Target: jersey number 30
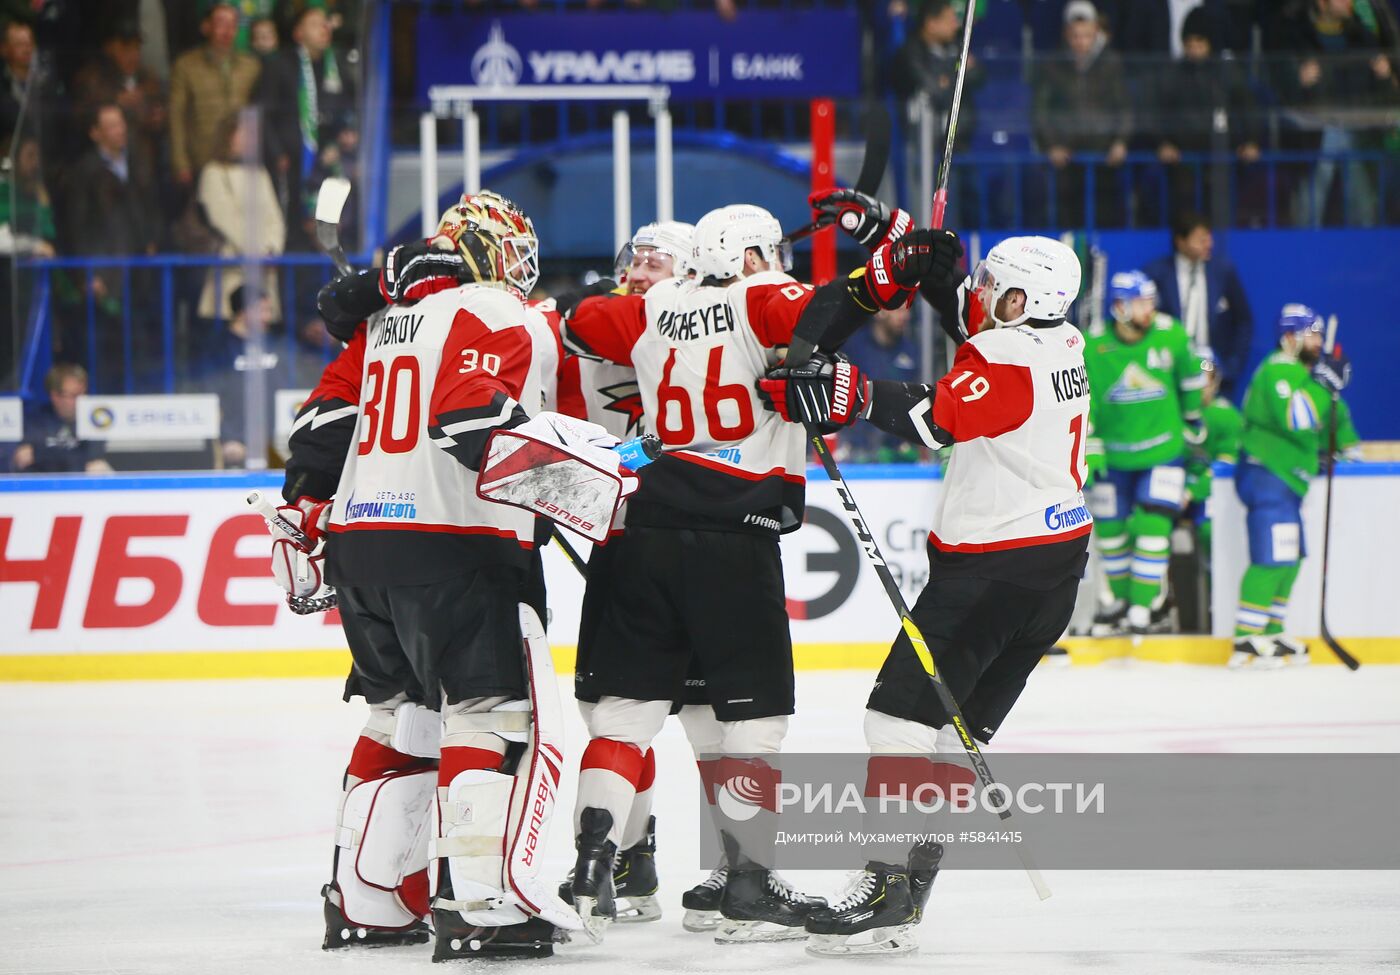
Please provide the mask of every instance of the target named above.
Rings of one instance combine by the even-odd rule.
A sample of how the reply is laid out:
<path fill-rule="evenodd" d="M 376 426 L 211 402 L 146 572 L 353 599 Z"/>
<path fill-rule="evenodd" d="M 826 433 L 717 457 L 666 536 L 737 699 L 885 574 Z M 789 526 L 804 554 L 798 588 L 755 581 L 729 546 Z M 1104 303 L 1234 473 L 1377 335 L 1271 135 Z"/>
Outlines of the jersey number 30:
<path fill-rule="evenodd" d="M 386 368 L 385 363 L 374 359 L 368 364 L 367 379 L 372 391 L 364 406 L 364 434 L 358 446 L 358 453 L 364 456 L 373 450 L 377 441 L 383 451 L 390 454 L 407 453 L 417 445 L 421 426 L 420 405 L 420 373 L 418 359 L 413 356 L 400 356 L 391 361 Z M 406 422 L 401 436 L 395 436 L 397 413 L 396 406 L 400 402 L 407 406 Z"/>
<path fill-rule="evenodd" d="M 742 383 L 720 384 L 720 378 L 724 347 L 716 346 L 710 350 L 702 396 L 703 413 L 710 441 L 732 441 L 742 439 L 752 433 L 755 427 L 751 390 Z M 664 366 L 658 392 L 658 416 L 657 433 L 666 446 L 685 446 L 696 441 L 696 418 L 691 394 L 683 385 L 672 385 L 672 372 L 675 365 L 677 350 L 671 349 Z M 738 419 L 731 425 L 726 425 L 719 409 L 726 402 L 734 403 Z"/>

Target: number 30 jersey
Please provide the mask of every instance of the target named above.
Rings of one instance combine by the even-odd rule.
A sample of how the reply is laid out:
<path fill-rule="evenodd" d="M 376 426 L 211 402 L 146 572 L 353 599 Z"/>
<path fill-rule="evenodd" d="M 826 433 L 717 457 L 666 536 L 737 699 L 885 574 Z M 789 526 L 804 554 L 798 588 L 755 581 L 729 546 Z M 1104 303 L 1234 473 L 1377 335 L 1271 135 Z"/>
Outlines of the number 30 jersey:
<path fill-rule="evenodd" d="M 583 301 L 566 324 L 565 345 L 578 354 L 635 368 L 647 430 L 660 438 L 668 451 L 646 469 L 639 492 L 629 502 L 626 523 L 783 533 L 800 527 L 804 509 L 806 437 L 803 428 L 765 410 L 757 396 L 755 382 L 782 358 L 778 350 L 788 345 L 798 318 L 811 300 L 812 289 L 783 273 L 770 271 L 748 276 L 727 287 L 700 284 L 689 279 L 671 278 L 652 286 L 644 296 L 600 296 Z"/>
<path fill-rule="evenodd" d="M 490 562 L 525 566 L 533 541 L 534 517 L 527 512 L 481 500 L 476 493 L 476 471 L 491 431 L 521 422 L 541 404 L 541 378 L 524 304 L 512 293 L 480 284 L 440 292 L 409 306 L 391 306 L 372 316 L 326 371 L 294 423 L 285 496 L 334 494 L 327 559 L 330 581 L 345 584 L 409 585 L 433 583 Z"/>

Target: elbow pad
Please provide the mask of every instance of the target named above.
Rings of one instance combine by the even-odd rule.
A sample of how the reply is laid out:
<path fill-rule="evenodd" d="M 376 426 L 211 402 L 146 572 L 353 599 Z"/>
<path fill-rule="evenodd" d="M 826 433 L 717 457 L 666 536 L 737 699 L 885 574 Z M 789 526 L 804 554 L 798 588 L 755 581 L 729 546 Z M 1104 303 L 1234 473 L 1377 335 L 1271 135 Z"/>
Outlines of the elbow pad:
<path fill-rule="evenodd" d="M 882 380 L 872 383 L 872 399 L 865 416 L 871 424 L 907 442 L 920 444 L 932 450 L 954 443 L 954 435 L 935 424 L 933 418 L 933 407 L 936 390 L 927 384 L 909 383 Z"/>

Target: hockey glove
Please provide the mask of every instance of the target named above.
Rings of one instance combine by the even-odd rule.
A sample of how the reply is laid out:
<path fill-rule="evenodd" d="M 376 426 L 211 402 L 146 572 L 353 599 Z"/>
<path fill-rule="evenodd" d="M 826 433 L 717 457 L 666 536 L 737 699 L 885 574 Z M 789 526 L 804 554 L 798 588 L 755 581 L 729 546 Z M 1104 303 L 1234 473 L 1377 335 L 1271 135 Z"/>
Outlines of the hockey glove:
<path fill-rule="evenodd" d="M 446 237 L 437 237 L 397 246 L 390 251 L 380 275 L 380 287 L 383 297 L 390 303 L 412 303 L 435 293 L 457 287 L 471 278 L 464 261 Z"/>
<path fill-rule="evenodd" d="M 834 356 L 819 352 L 805 363 L 795 367 L 780 366 L 768 371 L 758 382 L 759 395 L 767 407 L 785 420 L 815 427 L 821 434 L 830 434 L 855 423 L 871 400 L 871 384 L 855 364 L 839 353 Z"/>
<path fill-rule="evenodd" d="M 326 526 L 330 518 L 331 502 L 302 496 L 294 504 L 278 506 L 275 519 L 269 519 L 268 526 L 274 537 L 272 553 L 272 572 L 277 582 L 288 594 L 288 606 L 301 615 L 329 610 L 335 606 L 334 590 L 325 584 L 323 569 Z"/>
<path fill-rule="evenodd" d="M 1351 375 L 1351 365 L 1348 357 L 1339 349 L 1335 349 L 1330 355 L 1324 354 L 1310 369 L 1312 379 L 1333 394 L 1340 394 L 1349 383 Z"/>
<path fill-rule="evenodd" d="M 872 254 L 863 271 L 859 270 L 852 277 L 862 275 L 869 298 L 878 308 L 891 309 L 907 306 L 923 281 L 945 282 L 956 278 L 958 262 L 964 252 L 956 233 L 944 230 L 920 229 L 906 234 L 893 242 L 882 243 Z"/>
<path fill-rule="evenodd" d="M 845 232 L 859 243 L 873 251 L 882 244 L 896 240 L 913 228 L 913 219 L 909 213 L 900 209 L 891 210 L 888 206 L 872 197 L 853 189 L 834 188 L 811 193 L 808 201 L 820 219 L 834 221 Z"/>
<path fill-rule="evenodd" d="M 1087 474 L 1084 487 L 1088 488 L 1107 473 L 1105 445 L 1101 438 L 1090 436 L 1087 441 L 1085 455 Z"/>

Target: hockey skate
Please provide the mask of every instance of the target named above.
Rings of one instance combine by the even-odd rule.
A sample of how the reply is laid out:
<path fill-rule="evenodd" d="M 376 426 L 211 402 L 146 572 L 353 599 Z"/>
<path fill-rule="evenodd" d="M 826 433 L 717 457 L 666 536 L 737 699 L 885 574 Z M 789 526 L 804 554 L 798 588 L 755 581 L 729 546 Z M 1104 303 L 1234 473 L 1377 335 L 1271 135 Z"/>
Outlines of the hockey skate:
<path fill-rule="evenodd" d="M 640 843 L 618 853 L 613 865 L 614 896 L 616 915 L 615 920 L 619 923 L 635 923 L 657 920 L 663 915 L 657 895 L 659 884 L 655 866 L 655 816 L 649 818 L 646 836 Z M 573 904 L 573 871 L 571 870 L 566 881 L 560 884 L 558 894 L 566 903 Z"/>
<path fill-rule="evenodd" d="M 1090 626 L 1090 635 L 1094 637 L 1110 637 L 1123 635 L 1126 631 L 1126 619 L 1128 608 L 1125 600 L 1117 600 L 1106 604 L 1101 603 Z"/>
<path fill-rule="evenodd" d="M 824 899 L 801 894 L 786 884 L 772 871 L 751 864 L 741 868 L 730 868 L 719 901 L 720 918 L 716 927 L 715 942 L 721 944 L 798 940 L 804 939 L 808 936 L 804 925 L 811 912 L 827 907 Z"/>
<path fill-rule="evenodd" d="M 709 876 L 699 884 L 683 893 L 682 898 L 682 905 L 685 909 L 682 925 L 685 930 L 697 933 L 711 931 L 718 927 L 721 921 L 719 910 L 721 898 L 728 876 L 728 867 L 722 865 L 711 872 Z"/>
<path fill-rule="evenodd" d="M 1298 665 L 1305 664 L 1309 661 L 1308 647 L 1300 641 L 1280 636 L 1261 636 L 1236 639 L 1227 667 L 1231 669 L 1269 670 L 1282 668 L 1291 663 Z"/>
<path fill-rule="evenodd" d="M 576 840 L 577 858 L 571 885 L 572 901 L 584 925 L 584 931 L 595 944 L 601 943 L 607 926 L 616 916 L 613 869 L 617 846 L 606 838 L 612 826 L 612 815 L 605 810 L 589 807 L 583 810 L 580 819 L 580 833 Z"/>
<path fill-rule="evenodd" d="M 404 928 L 379 928 L 356 925 L 347 920 L 342 910 L 340 892 L 333 884 L 326 884 L 321 891 L 324 901 L 323 911 L 326 927 L 322 948 L 327 951 L 345 948 L 374 948 L 424 944 L 430 939 L 431 933 L 427 923 L 420 920 Z"/>
<path fill-rule="evenodd" d="M 805 928 L 812 938 L 806 948 L 809 954 L 820 957 L 841 957 L 857 955 L 904 955 L 916 952 L 919 944 L 914 931 L 923 913 L 913 890 L 909 869 L 903 865 L 895 866 L 872 861 L 854 881 L 843 898 L 830 908 L 814 912 L 808 919 Z M 926 899 L 935 867 L 921 881 L 921 893 Z"/>
<path fill-rule="evenodd" d="M 458 911 L 433 909 L 433 926 L 437 934 L 432 961 L 439 962 L 461 959 L 530 959 L 552 957 L 554 944 L 568 942 L 568 933 L 537 917 L 531 917 L 521 924 L 488 927 L 469 924 Z"/>
<path fill-rule="evenodd" d="M 913 848 L 910 855 L 908 867 L 911 894 L 921 920 L 930 896 L 932 884 L 936 878 L 944 851 L 944 846 L 936 843 L 920 843 Z"/>

